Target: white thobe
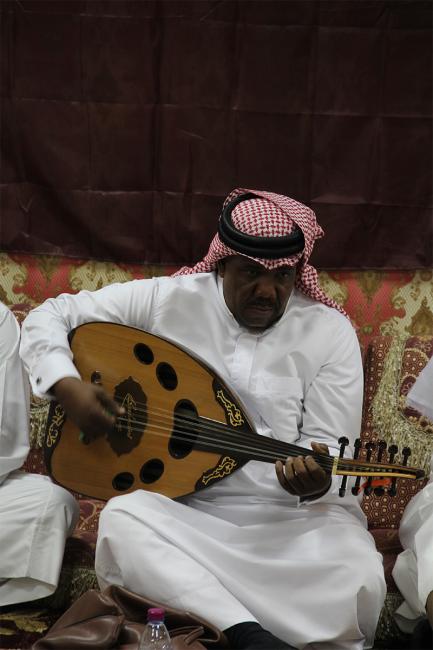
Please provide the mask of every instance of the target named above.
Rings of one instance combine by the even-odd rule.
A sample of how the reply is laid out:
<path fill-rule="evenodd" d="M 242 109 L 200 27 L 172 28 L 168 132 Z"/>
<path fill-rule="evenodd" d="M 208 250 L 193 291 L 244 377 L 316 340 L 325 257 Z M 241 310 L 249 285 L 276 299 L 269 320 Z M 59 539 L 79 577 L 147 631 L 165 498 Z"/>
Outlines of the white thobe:
<path fill-rule="evenodd" d="M 411 632 L 419 620 L 426 616 L 426 601 L 428 596 L 433 589 L 433 458 L 432 456 L 430 480 L 426 487 L 411 500 L 404 511 L 399 528 L 400 539 L 404 550 L 398 557 L 393 570 L 393 576 L 396 583 L 405 600 L 395 614 L 396 621 L 403 631 Z M 407 403 L 433 422 L 433 358 L 431 358 L 421 372 L 408 394 Z"/>
<path fill-rule="evenodd" d="M 404 599 L 403 603 L 398 609 L 395 614 L 396 621 L 401 629 L 406 632 L 412 632 L 419 620 L 426 616 L 426 602 L 429 595 L 433 590 L 433 469 L 432 469 L 429 482 L 423 490 L 413 497 L 405 509 L 401 520 L 399 532 L 400 538 L 404 551 L 399 554 L 393 570 L 393 577 Z"/>
<path fill-rule="evenodd" d="M 77 503 L 67 491 L 53 484 L 47 476 L 29 474 L 19 470 L 29 452 L 29 385 L 18 353 L 19 341 L 19 327 L 12 313 L 0 302 L 0 606 L 37 599 L 52 594 L 56 589 L 62 561 L 66 536 L 74 527 L 78 511 Z"/>
<path fill-rule="evenodd" d="M 96 557 L 96 570 L 101 587 L 109 583 L 121 584 L 150 598 L 197 612 L 223 629 L 244 620 L 256 620 L 280 638 L 300 648 L 358 649 L 371 646 L 385 593 L 382 563 L 357 500 L 349 493 L 343 499 L 338 496 L 338 482 L 334 477 L 332 488 L 320 499 L 302 503 L 280 487 L 271 464 L 252 462 L 212 487 L 176 501 L 143 490 L 111 499 L 101 514 Z M 259 434 L 309 447 L 311 441 L 323 442 L 337 453 L 339 436 L 346 435 L 352 444 L 360 429 L 362 390 L 362 368 L 357 338 L 348 320 L 338 312 L 294 290 L 281 319 L 259 335 L 239 326 L 225 304 L 221 283 L 212 273 L 131 282 L 73 296 L 63 295 L 33 311 L 24 322 L 22 356 L 27 362 L 34 391 L 42 397 L 59 378 L 79 375 L 72 362 L 66 334 L 73 328 L 88 321 L 109 321 L 137 327 L 172 340 L 206 360 L 239 394 Z"/>
<path fill-rule="evenodd" d="M 426 365 L 423 369 L 408 393 L 407 398 L 408 405 L 418 410 L 423 415 L 428 418 L 433 422 L 433 357 L 431 357 Z"/>

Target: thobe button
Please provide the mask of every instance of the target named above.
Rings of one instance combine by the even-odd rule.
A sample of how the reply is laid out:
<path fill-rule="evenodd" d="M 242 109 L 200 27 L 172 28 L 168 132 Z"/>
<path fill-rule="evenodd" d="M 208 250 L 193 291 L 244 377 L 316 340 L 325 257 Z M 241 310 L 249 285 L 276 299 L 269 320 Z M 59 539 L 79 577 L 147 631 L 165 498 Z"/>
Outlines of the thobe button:
<path fill-rule="evenodd" d="M 37 377 L 36 382 L 36 384 L 40 384 L 42 380 L 42 379 L 41 377 Z"/>

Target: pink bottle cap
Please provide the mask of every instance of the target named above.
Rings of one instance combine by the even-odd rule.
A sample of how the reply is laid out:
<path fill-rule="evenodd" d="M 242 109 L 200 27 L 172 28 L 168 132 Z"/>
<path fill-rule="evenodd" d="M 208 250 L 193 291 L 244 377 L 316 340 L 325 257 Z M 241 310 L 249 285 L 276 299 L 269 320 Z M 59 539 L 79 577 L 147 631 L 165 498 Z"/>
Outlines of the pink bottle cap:
<path fill-rule="evenodd" d="M 163 608 L 149 608 L 147 613 L 147 617 L 149 621 L 158 621 L 156 620 L 162 621 L 164 620 L 165 612 Z"/>

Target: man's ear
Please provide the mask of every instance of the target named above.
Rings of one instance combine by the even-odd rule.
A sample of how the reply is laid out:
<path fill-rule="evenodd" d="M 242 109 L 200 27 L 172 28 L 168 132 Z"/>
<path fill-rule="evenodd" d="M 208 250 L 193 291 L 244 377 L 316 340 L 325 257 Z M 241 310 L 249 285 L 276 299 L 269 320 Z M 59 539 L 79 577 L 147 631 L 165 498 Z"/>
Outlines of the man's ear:
<path fill-rule="evenodd" d="M 224 277 L 225 271 L 225 260 L 219 260 L 217 263 L 217 267 L 218 275 L 222 278 Z"/>

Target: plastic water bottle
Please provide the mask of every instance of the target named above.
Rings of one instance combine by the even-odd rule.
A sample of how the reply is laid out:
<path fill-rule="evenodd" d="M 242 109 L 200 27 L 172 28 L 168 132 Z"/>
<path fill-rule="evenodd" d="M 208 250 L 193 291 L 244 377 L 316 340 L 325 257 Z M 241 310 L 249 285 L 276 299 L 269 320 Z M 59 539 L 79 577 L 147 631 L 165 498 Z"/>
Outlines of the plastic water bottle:
<path fill-rule="evenodd" d="M 168 631 L 164 623 L 165 611 L 161 608 L 150 608 L 147 613 L 147 624 L 140 641 L 139 650 L 172 650 L 172 645 Z"/>

